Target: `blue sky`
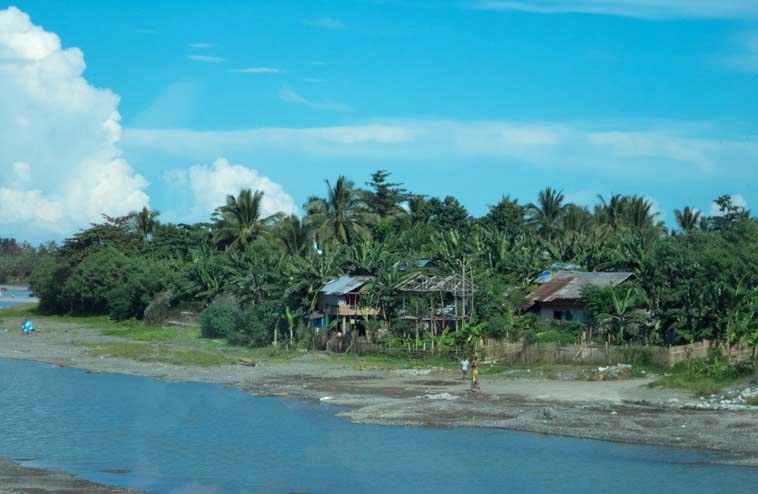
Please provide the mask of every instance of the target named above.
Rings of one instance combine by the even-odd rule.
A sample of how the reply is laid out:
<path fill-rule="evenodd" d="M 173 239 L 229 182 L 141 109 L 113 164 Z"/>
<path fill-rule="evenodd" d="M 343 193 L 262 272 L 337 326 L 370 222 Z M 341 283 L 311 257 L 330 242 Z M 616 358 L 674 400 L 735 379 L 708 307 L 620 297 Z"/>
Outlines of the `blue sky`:
<path fill-rule="evenodd" d="M 11 172 L 0 178 L 0 208 L 11 199 L 39 200 L 48 216 L 0 223 L 0 235 L 14 234 L 33 239 L 64 236 L 89 221 L 98 207 L 114 212 L 148 203 L 172 220 L 201 219 L 233 188 L 258 185 L 270 196 L 269 208 L 293 211 L 311 194 L 323 192 L 323 180 L 344 174 L 361 184 L 373 169 L 388 169 L 411 190 L 432 195 L 454 194 L 477 216 L 506 193 L 529 203 L 545 185 L 562 189 L 570 200 L 591 204 L 596 194 L 635 193 L 650 197 L 668 219 L 674 209 L 689 205 L 708 211 L 714 196 L 733 193 L 748 207 L 758 202 L 758 4 L 750 0 L 629 0 L 395 1 L 391 0 L 211 2 L 14 1 L 13 26 L 24 32 L 35 26 L 59 38 L 61 55 L 79 48 L 87 68 L 72 66 L 65 79 L 78 92 L 80 78 L 89 88 L 67 121 L 57 106 L 44 107 L 31 86 L 19 84 L 0 90 L 15 101 L 32 98 L 40 121 L 55 110 L 59 123 L 46 123 L 34 145 L 62 146 L 64 159 L 69 149 L 86 150 L 70 159 L 82 163 L 107 155 L 96 180 L 80 177 L 89 167 L 49 159 L 15 141 L 0 164 Z M 84 207 L 54 186 L 89 179 L 97 190 Z M 111 108 L 120 114 L 117 137 L 104 137 L 98 133 Z M 32 54 L 33 63 L 47 67 L 43 87 L 56 87 L 55 66 Z M 81 124 L 92 131 L 79 136 L 69 130 Z M 124 196 L 114 200 L 101 198 L 116 191 Z M 6 39 L 16 57 L 21 47 Z M 51 167 L 71 170 L 44 173 Z"/>

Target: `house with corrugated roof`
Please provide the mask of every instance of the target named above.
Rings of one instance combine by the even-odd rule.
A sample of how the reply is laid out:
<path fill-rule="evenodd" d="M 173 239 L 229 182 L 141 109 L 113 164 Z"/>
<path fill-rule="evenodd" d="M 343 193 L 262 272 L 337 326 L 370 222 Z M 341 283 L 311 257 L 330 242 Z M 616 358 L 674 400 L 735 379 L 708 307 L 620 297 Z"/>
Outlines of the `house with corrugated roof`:
<path fill-rule="evenodd" d="M 634 279 L 634 273 L 628 272 L 587 272 L 559 271 L 554 273 L 546 273 L 538 279 L 538 287 L 527 296 L 527 312 L 538 314 L 542 319 L 562 321 L 574 321 L 582 323 L 589 323 L 592 315 L 582 300 L 583 291 L 587 286 L 604 287 L 611 287 L 620 285 Z"/>
<path fill-rule="evenodd" d="M 379 314 L 379 310 L 366 305 L 364 289 L 374 278 L 370 276 L 343 276 L 325 284 L 319 291 L 317 310 L 309 316 L 311 328 L 324 328 L 329 321 L 340 321 L 339 327 L 345 333 L 355 330 L 360 334 L 365 332 L 365 318 L 376 318 Z"/>

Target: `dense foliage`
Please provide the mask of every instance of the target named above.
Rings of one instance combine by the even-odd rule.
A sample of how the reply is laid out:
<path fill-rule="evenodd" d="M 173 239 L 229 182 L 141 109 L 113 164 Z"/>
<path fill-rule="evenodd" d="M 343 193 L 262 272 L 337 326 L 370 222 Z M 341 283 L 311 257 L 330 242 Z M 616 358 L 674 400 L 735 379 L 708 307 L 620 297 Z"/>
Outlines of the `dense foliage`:
<path fill-rule="evenodd" d="M 121 218 L 104 217 L 104 221 L 74 235 L 58 249 L 36 260 L 31 284 L 41 299 L 41 310 L 48 313 L 109 314 L 116 319 L 143 318 L 148 307 L 160 296 L 158 307 L 205 309 L 202 321 L 204 334 L 248 345 L 269 344 L 276 336 L 281 340 L 305 338 L 304 319 L 316 306 L 319 287 L 341 274 L 362 274 L 375 276 L 364 297 L 381 310 L 381 325 L 397 337 L 410 336 L 408 324 L 397 316 L 403 308 L 396 285 L 415 270 L 417 260 L 431 259 L 441 272 L 471 272 L 477 286 L 476 321 L 463 329 L 464 339 L 494 337 L 562 342 L 597 337 L 620 343 L 633 340 L 672 344 L 712 338 L 731 343 L 758 344 L 758 328 L 754 318 L 758 305 L 758 221 L 724 195 L 716 200 L 721 214 L 709 218 L 688 206 L 675 213 L 677 225 L 669 231 L 660 221 L 650 202 L 639 196 L 600 197 L 593 208 L 567 203 L 562 192 L 547 187 L 532 205 L 505 196 L 484 217 L 474 219 L 455 197 L 431 198 L 409 192 L 382 171 L 373 174 L 363 190 L 345 177 L 326 182 L 324 195 L 308 198 L 303 217 L 275 215 L 264 217 L 261 192 L 244 190 L 228 197 L 207 222 L 193 225 L 160 223 L 158 213 L 146 209 Z M 594 318 L 589 330 L 577 324 L 549 324 L 518 312 L 537 275 L 557 262 L 575 264 L 588 271 L 619 270 L 635 272 L 637 283 L 584 294 Z"/>

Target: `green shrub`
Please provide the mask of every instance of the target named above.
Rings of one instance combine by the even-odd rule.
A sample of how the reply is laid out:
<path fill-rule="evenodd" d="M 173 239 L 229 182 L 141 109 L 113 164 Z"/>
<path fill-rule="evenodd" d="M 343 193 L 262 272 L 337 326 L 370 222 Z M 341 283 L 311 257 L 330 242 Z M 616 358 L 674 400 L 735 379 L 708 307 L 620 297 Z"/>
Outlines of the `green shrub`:
<path fill-rule="evenodd" d="M 240 314 L 240 322 L 237 328 L 227 334 L 230 344 L 256 347 L 262 347 L 267 346 L 273 342 L 274 330 L 279 322 L 274 304 L 261 303 L 252 305 L 244 309 Z M 280 341 L 284 334 L 280 329 Z"/>
<path fill-rule="evenodd" d="M 235 301 L 228 299 L 213 301 L 201 314 L 200 319 L 202 336 L 206 338 L 225 338 L 234 334 L 241 325 L 242 319 L 242 314 L 238 305 Z"/>

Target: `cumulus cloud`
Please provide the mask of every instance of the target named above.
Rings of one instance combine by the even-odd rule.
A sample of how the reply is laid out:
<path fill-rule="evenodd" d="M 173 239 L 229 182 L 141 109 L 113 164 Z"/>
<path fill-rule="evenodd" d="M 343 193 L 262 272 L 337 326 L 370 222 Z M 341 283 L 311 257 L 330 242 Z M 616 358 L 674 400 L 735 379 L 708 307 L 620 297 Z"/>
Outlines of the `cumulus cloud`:
<path fill-rule="evenodd" d="M 82 52 L 76 48 L 63 48 L 59 37 L 32 23 L 28 15 L 16 8 L 0 10 L 0 150 L 0 216 L 0 225 L 7 234 L 28 238 L 32 235 L 61 236 L 100 218 L 101 214 L 120 215 L 148 204 L 147 181 L 134 171 L 122 155 L 120 147 L 121 132 L 118 97 L 109 90 L 95 88 L 83 78 L 85 65 Z"/>
<path fill-rule="evenodd" d="M 480 10 L 509 11 L 517 11 L 546 14 L 575 13 L 597 14 L 651 19 L 681 18 L 733 18 L 758 17 L 758 4 L 753 0 L 480 0 L 469 4 L 472 8 Z"/>
<path fill-rule="evenodd" d="M 238 164 L 231 164 L 226 158 L 218 158 L 210 165 L 198 165 L 190 167 L 189 170 L 172 170 L 164 174 L 164 180 L 171 186 L 178 188 L 189 188 L 192 195 L 193 204 L 191 215 L 184 220 L 194 220 L 207 219 L 214 210 L 225 203 L 226 196 L 231 194 L 236 195 L 242 188 L 248 188 L 254 191 L 259 190 L 264 192 L 262 203 L 263 215 L 269 215 L 279 212 L 293 214 L 297 212 L 294 200 L 284 189 L 281 185 L 264 176 L 260 175 L 257 170 Z"/>

